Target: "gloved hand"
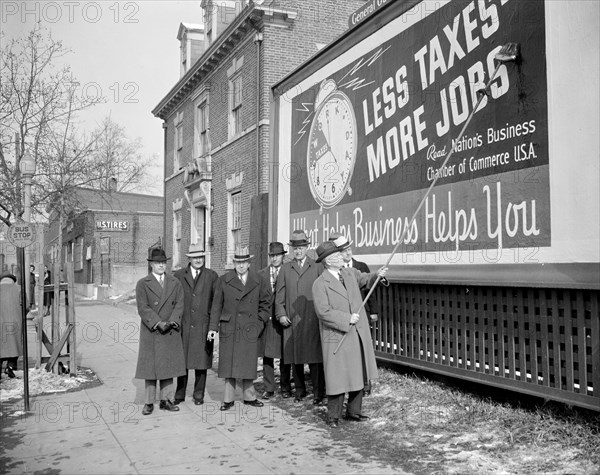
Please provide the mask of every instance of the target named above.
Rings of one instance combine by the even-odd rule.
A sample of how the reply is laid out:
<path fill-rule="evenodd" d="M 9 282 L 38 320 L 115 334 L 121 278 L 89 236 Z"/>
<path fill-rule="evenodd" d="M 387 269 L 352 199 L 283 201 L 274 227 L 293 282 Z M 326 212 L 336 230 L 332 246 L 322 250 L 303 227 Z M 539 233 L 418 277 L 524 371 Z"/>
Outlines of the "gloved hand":
<path fill-rule="evenodd" d="M 157 328 L 158 330 L 161 334 L 165 334 L 169 332 L 171 328 L 171 324 L 170 322 L 166 322 L 162 321 L 157 324 Z"/>

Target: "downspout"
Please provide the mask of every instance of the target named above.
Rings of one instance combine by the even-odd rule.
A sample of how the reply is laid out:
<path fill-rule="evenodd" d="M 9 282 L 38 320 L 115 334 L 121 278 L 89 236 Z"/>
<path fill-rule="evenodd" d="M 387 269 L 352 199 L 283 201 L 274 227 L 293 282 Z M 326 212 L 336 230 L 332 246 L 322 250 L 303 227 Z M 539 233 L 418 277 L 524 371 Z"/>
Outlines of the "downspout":
<path fill-rule="evenodd" d="M 163 155 L 163 216 L 163 232 L 161 246 L 165 250 L 166 230 L 167 217 L 166 188 L 167 164 L 167 131 L 168 129 L 166 120 L 163 120 L 162 126 L 163 130 L 163 140 L 164 144 Z"/>
<path fill-rule="evenodd" d="M 260 119 L 262 99 L 262 89 L 260 69 L 261 67 L 261 46 L 263 38 L 262 32 L 255 32 L 254 41 L 257 47 L 257 69 L 256 73 L 257 89 L 257 106 L 256 129 L 257 144 L 256 145 L 256 169 L 257 173 L 256 188 L 257 199 L 260 194 L 261 177 L 262 175 L 260 167 L 261 142 L 260 137 Z"/>

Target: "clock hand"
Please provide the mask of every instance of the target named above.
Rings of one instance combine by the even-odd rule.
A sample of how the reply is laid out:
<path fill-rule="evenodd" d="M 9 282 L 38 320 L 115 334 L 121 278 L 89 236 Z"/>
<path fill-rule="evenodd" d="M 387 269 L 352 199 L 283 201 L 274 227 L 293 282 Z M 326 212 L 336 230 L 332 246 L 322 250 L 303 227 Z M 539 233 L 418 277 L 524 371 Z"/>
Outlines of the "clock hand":
<path fill-rule="evenodd" d="M 324 135 L 324 138 L 327 144 L 329 152 L 330 152 L 333 157 L 337 165 L 338 163 L 337 159 L 333 153 L 332 148 L 329 142 L 330 142 L 331 133 L 329 117 L 327 117 L 328 132 L 328 136 L 326 138 Z"/>

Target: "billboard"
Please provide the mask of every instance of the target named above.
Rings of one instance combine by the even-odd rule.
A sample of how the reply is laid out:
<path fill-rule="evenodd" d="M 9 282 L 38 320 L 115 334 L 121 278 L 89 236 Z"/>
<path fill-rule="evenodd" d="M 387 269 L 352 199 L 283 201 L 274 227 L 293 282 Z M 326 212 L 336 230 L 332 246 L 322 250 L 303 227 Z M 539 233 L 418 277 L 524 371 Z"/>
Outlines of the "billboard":
<path fill-rule="evenodd" d="M 283 146 L 289 150 L 289 229 L 309 230 L 314 244 L 325 241 L 332 230 L 341 231 L 353 241 L 356 254 L 386 254 L 404 237 L 398 252 L 438 252 L 487 249 L 539 248 L 552 246 L 550 199 L 545 13 L 543 1 L 496 1 L 478 2 L 424 2 L 382 28 L 381 32 L 348 52 L 341 68 L 331 64 L 310 87 L 295 88 L 293 97 L 289 96 L 290 129 Z M 500 64 L 488 90 L 482 90 L 499 64 L 494 59 L 504 43 L 517 42 L 521 50 L 515 61 Z M 423 208 L 412 223 L 411 216 L 425 197 Z M 454 146 L 454 154 L 445 166 L 441 163 Z M 472 114 L 472 118 L 459 141 L 458 136 Z M 473 111 L 481 93 L 485 95 L 477 110 Z M 424 197 L 435 179 L 436 186 Z"/>

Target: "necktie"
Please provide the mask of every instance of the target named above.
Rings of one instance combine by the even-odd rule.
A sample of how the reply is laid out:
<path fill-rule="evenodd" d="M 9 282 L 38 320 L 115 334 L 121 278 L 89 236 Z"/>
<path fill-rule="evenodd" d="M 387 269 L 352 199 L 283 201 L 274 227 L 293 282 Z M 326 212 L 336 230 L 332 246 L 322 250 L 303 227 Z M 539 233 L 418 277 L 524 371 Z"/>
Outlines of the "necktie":
<path fill-rule="evenodd" d="M 276 290 L 275 289 L 275 286 L 278 274 L 279 268 L 271 267 L 271 281 L 272 291 Z"/>
<path fill-rule="evenodd" d="M 339 280 L 342 285 L 346 288 L 344 280 L 341 273 L 342 272 L 338 273 Z"/>
<path fill-rule="evenodd" d="M 159 282 L 162 288 L 163 287 L 164 289 L 164 277 L 162 274 L 159 279 Z"/>
<path fill-rule="evenodd" d="M 245 285 L 246 281 L 246 274 L 242 274 L 244 275 L 239 275 L 239 278 L 243 285 Z"/>

